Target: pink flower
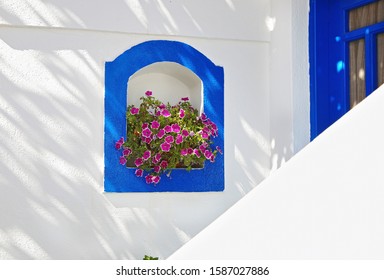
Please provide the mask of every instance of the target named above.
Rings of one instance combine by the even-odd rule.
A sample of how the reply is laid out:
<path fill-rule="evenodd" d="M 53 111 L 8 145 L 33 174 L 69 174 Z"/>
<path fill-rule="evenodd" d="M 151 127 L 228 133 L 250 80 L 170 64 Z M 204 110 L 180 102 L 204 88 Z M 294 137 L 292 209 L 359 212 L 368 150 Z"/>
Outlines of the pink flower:
<path fill-rule="evenodd" d="M 215 156 L 213 153 L 209 159 L 211 163 L 212 161 L 212 164 L 215 160 Z"/>
<path fill-rule="evenodd" d="M 147 123 L 143 123 L 142 125 L 142 129 L 148 128 L 149 126 L 149 124 Z"/>
<path fill-rule="evenodd" d="M 142 157 L 144 161 L 148 160 L 151 156 L 151 151 L 150 150 L 146 150 L 143 154 L 143 157 Z"/>
<path fill-rule="evenodd" d="M 147 96 L 151 96 L 152 95 L 152 91 L 146 91 L 145 94 Z"/>
<path fill-rule="evenodd" d="M 204 122 L 208 120 L 208 118 L 205 113 L 202 113 L 200 118 L 202 118 L 200 119 Z"/>
<path fill-rule="evenodd" d="M 144 143 L 145 141 L 148 145 L 149 144 L 152 142 L 152 138 L 145 138 L 145 139 Z"/>
<path fill-rule="evenodd" d="M 115 144 L 115 148 L 118 150 L 121 148 L 124 143 L 124 139 L 122 136 Z"/>
<path fill-rule="evenodd" d="M 201 135 L 203 139 L 208 139 L 209 137 L 208 133 L 206 131 L 202 131 L 201 134 Z"/>
<path fill-rule="evenodd" d="M 172 132 L 172 127 L 170 125 L 166 125 L 164 128 L 165 132 L 168 133 Z"/>
<path fill-rule="evenodd" d="M 129 148 L 124 148 L 123 153 L 124 156 L 129 156 L 132 152 L 133 151 Z"/>
<path fill-rule="evenodd" d="M 162 110 L 166 108 L 165 104 L 162 104 L 157 107 Z"/>
<path fill-rule="evenodd" d="M 185 97 L 180 99 L 183 101 L 188 101 L 190 99 L 187 97 Z"/>
<path fill-rule="evenodd" d="M 167 152 L 169 152 L 171 147 L 171 145 L 167 142 L 165 142 L 161 144 L 160 147 L 162 150 L 162 151 Z"/>
<path fill-rule="evenodd" d="M 182 135 L 178 134 L 176 137 L 176 144 L 178 145 L 182 143 L 183 142 L 183 138 Z"/>
<path fill-rule="evenodd" d="M 171 144 L 172 143 L 174 142 L 174 137 L 172 135 L 168 135 L 165 139 L 166 142 Z"/>
<path fill-rule="evenodd" d="M 171 116 L 170 112 L 168 110 L 164 109 L 161 111 L 161 115 L 167 118 L 167 117 Z"/>
<path fill-rule="evenodd" d="M 161 167 L 159 166 L 155 166 L 154 168 L 154 172 L 157 173 L 159 173 L 161 169 Z"/>
<path fill-rule="evenodd" d="M 115 147 L 117 150 L 121 149 L 122 145 L 120 142 L 116 142 Z"/>
<path fill-rule="evenodd" d="M 138 169 L 135 171 L 135 175 L 138 177 L 142 177 L 143 175 L 143 170 L 142 169 Z"/>
<path fill-rule="evenodd" d="M 168 162 L 165 160 L 163 160 L 160 164 L 160 165 L 162 169 L 166 169 L 168 165 Z"/>
<path fill-rule="evenodd" d="M 179 117 L 182 118 L 184 118 L 185 114 L 185 111 L 182 109 L 180 109 L 179 113 Z"/>
<path fill-rule="evenodd" d="M 148 184 L 152 183 L 152 180 L 153 176 L 152 175 L 148 175 L 144 178 L 146 179 L 146 183 Z"/>
<path fill-rule="evenodd" d="M 182 149 L 180 153 L 182 156 L 186 156 L 188 154 L 188 150 L 186 149 Z"/>
<path fill-rule="evenodd" d="M 155 155 L 152 160 L 153 163 L 156 164 L 160 161 L 161 157 L 161 154 L 159 153 Z"/>
<path fill-rule="evenodd" d="M 125 165 L 127 161 L 125 157 L 123 156 L 121 156 L 119 160 L 119 161 L 121 165 Z"/>
<path fill-rule="evenodd" d="M 173 132 L 178 133 L 180 132 L 180 127 L 176 122 L 174 125 L 173 123 L 171 127 Z"/>
<path fill-rule="evenodd" d="M 189 132 L 185 129 L 183 129 L 182 132 L 182 136 L 185 137 L 189 136 Z"/>
<path fill-rule="evenodd" d="M 158 129 L 160 126 L 159 122 L 155 120 L 155 122 L 154 120 L 151 124 L 151 128 L 154 129 Z"/>
<path fill-rule="evenodd" d="M 130 111 L 131 114 L 134 115 L 138 114 L 139 112 L 139 108 L 132 107 Z"/>
<path fill-rule="evenodd" d="M 200 158 L 200 153 L 198 149 L 194 149 L 193 153 L 197 156 L 196 157 Z"/>
<path fill-rule="evenodd" d="M 199 147 L 199 149 L 203 154 L 206 150 L 206 146 L 203 144 L 202 143 Z"/>
<path fill-rule="evenodd" d="M 153 176 L 152 179 L 152 181 L 155 185 L 159 183 L 160 179 L 161 179 L 160 176 Z"/>
<path fill-rule="evenodd" d="M 137 167 L 141 166 L 143 163 L 143 159 L 141 158 L 137 158 L 134 163 Z"/>
<path fill-rule="evenodd" d="M 188 154 L 193 154 L 193 149 L 192 148 L 188 148 L 187 150 Z"/>
<path fill-rule="evenodd" d="M 143 136 L 145 137 L 148 138 L 151 136 L 152 132 L 149 128 L 145 128 L 144 130 L 143 128 L 142 135 Z"/>
<path fill-rule="evenodd" d="M 206 158 L 206 159 L 210 159 L 213 154 L 208 150 L 205 150 L 204 155 Z"/>
<path fill-rule="evenodd" d="M 165 130 L 164 129 L 160 129 L 157 135 L 158 138 L 161 139 L 163 138 L 165 134 Z"/>
<path fill-rule="evenodd" d="M 216 146 L 216 150 L 221 154 L 223 154 L 223 153 L 220 147 L 218 146 Z"/>

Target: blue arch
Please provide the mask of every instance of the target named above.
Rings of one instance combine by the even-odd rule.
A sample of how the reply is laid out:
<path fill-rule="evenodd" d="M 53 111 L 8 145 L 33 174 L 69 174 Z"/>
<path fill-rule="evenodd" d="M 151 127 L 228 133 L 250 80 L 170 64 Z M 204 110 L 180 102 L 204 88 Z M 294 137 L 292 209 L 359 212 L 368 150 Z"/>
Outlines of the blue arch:
<path fill-rule="evenodd" d="M 171 179 L 163 178 L 157 186 L 147 185 L 142 178 L 137 178 L 134 174 L 134 169 L 128 169 L 118 163 L 120 154 L 114 147 L 115 142 L 122 136 L 126 139 L 127 84 L 130 76 L 145 66 L 158 62 L 175 62 L 189 69 L 197 75 L 203 83 L 204 105 L 204 111 L 212 121 L 216 123 L 219 129 L 219 136 L 214 139 L 216 145 L 224 149 L 224 75 L 223 68 L 216 65 L 204 55 L 194 48 L 187 44 L 175 41 L 155 40 L 139 44 L 129 49 L 112 61 L 105 64 L 105 110 L 104 143 L 104 188 L 106 192 L 159 192 L 172 191 L 187 192 L 220 191 L 224 190 L 224 156 L 218 156 L 215 162 L 211 163 L 207 161 L 203 169 L 189 171 L 183 170 L 173 170 Z"/>

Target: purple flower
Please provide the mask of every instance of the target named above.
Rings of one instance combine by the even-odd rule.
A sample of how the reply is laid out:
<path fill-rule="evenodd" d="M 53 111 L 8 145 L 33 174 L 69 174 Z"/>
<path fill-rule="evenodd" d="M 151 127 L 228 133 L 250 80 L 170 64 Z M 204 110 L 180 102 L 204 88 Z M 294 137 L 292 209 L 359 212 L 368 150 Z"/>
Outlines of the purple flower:
<path fill-rule="evenodd" d="M 174 125 L 173 123 L 171 127 L 173 132 L 178 133 L 179 133 L 181 129 L 180 130 L 180 126 L 176 123 Z"/>
<path fill-rule="evenodd" d="M 201 131 L 201 135 L 203 139 L 208 139 L 209 138 L 209 134 L 205 131 Z"/>
<path fill-rule="evenodd" d="M 143 123 L 142 125 L 142 129 L 148 128 L 149 126 L 149 124 L 147 123 Z"/>
<path fill-rule="evenodd" d="M 121 148 L 124 143 L 124 139 L 122 136 L 115 144 L 115 148 L 118 150 Z"/>
<path fill-rule="evenodd" d="M 123 156 L 121 156 L 119 160 L 119 161 L 121 165 L 125 165 L 127 161 L 125 157 Z"/>
<path fill-rule="evenodd" d="M 200 158 L 200 153 L 198 149 L 194 149 L 193 153 L 197 156 L 196 157 Z"/>
<path fill-rule="evenodd" d="M 144 142 L 148 144 L 150 144 L 152 142 L 152 138 L 145 138 L 145 141 Z"/>
<path fill-rule="evenodd" d="M 213 154 L 208 150 L 205 150 L 204 155 L 206 158 L 206 159 L 210 159 Z"/>
<path fill-rule="evenodd" d="M 160 129 L 158 133 L 157 132 L 157 136 L 160 140 L 161 139 L 163 138 L 165 134 L 165 130 L 164 129 Z"/>
<path fill-rule="evenodd" d="M 178 145 L 182 143 L 183 142 L 183 138 L 182 135 L 178 134 L 176 137 L 176 144 Z"/>
<path fill-rule="evenodd" d="M 166 169 L 168 165 L 168 162 L 165 160 L 163 160 L 160 164 L 160 165 L 162 169 Z"/>
<path fill-rule="evenodd" d="M 185 111 L 182 109 L 180 109 L 179 113 L 179 117 L 182 118 L 186 117 L 185 116 Z"/>
<path fill-rule="evenodd" d="M 152 180 L 153 176 L 151 175 L 147 175 L 145 178 L 147 184 L 153 183 L 152 182 Z"/>
<path fill-rule="evenodd" d="M 154 184 L 158 184 L 161 178 L 159 177 L 161 176 L 153 176 L 152 179 L 152 181 Z"/>
<path fill-rule="evenodd" d="M 180 99 L 183 101 L 188 101 L 190 99 L 187 97 L 185 97 Z"/>
<path fill-rule="evenodd" d="M 137 158 L 134 163 L 137 167 L 141 166 L 143 163 L 143 159 L 141 158 Z"/>
<path fill-rule="evenodd" d="M 202 118 L 200 119 L 204 122 L 208 120 L 208 118 L 205 113 L 202 113 L 200 118 Z"/>
<path fill-rule="evenodd" d="M 132 107 L 130 111 L 131 114 L 134 115 L 138 114 L 139 112 L 139 108 Z"/>
<path fill-rule="evenodd" d="M 137 177 L 142 177 L 143 175 L 143 170 L 141 169 L 136 169 L 135 174 Z"/>
<path fill-rule="evenodd" d="M 146 91 L 145 94 L 147 96 L 151 96 L 152 95 L 152 91 Z"/>
<path fill-rule="evenodd" d="M 166 142 L 171 144 L 172 143 L 174 142 L 174 137 L 172 135 L 168 135 L 165 139 Z"/>
<path fill-rule="evenodd" d="M 153 163 L 156 164 L 160 161 L 161 157 L 161 154 L 159 153 L 155 155 L 152 160 Z"/>
<path fill-rule="evenodd" d="M 167 142 L 165 142 L 161 144 L 160 147 L 162 150 L 162 151 L 167 152 L 169 152 L 171 147 L 171 145 Z"/>
<path fill-rule="evenodd" d="M 166 108 L 166 105 L 164 104 L 162 104 L 157 107 L 162 110 Z"/>
<path fill-rule="evenodd" d="M 157 173 L 159 173 L 161 169 L 161 167 L 159 166 L 155 166 L 154 168 L 154 172 Z"/>
<path fill-rule="evenodd" d="M 146 150 L 143 154 L 143 157 L 142 157 L 144 161 L 148 160 L 151 156 L 151 151 L 150 150 Z"/>
<path fill-rule="evenodd" d="M 121 149 L 122 145 L 122 143 L 118 142 L 116 142 L 115 147 L 117 150 Z"/>
<path fill-rule="evenodd" d="M 182 156 L 186 156 L 188 154 L 188 150 L 186 149 L 182 149 L 180 153 Z"/>
<path fill-rule="evenodd" d="M 212 161 L 212 164 L 215 160 L 215 156 L 213 153 L 209 159 L 211 163 Z"/>
<path fill-rule="evenodd" d="M 132 152 L 133 151 L 129 148 L 124 148 L 123 153 L 124 156 L 129 156 Z"/>
<path fill-rule="evenodd" d="M 154 120 L 151 124 L 151 128 L 154 129 L 158 129 L 160 126 L 159 122 L 155 120 L 155 122 Z"/>
<path fill-rule="evenodd" d="M 221 154 L 223 154 L 223 153 L 220 147 L 218 146 L 216 146 L 216 150 Z"/>
<path fill-rule="evenodd" d="M 188 154 L 193 154 L 193 149 L 192 148 L 188 148 L 187 150 Z"/>
<path fill-rule="evenodd" d="M 165 132 L 168 133 L 172 132 L 172 127 L 170 125 L 166 125 L 164 128 Z"/>
<path fill-rule="evenodd" d="M 202 143 L 199 147 L 199 149 L 203 154 L 206 150 L 206 146 L 203 144 Z"/>
<path fill-rule="evenodd" d="M 161 111 L 161 115 L 167 118 L 167 117 L 171 116 L 170 112 L 168 110 L 164 109 Z"/>
<path fill-rule="evenodd" d="M 143 136 L 145 137 L 148 138 L 151 136 L 152 132 L 149 128 L 145 128 L 144 130 L 143 128 L 142 135 Z"/>
<path fill-rule="evenodd" d="M 182 136 L 184 137 L 188 137 L 189 136 L 189 132 L 185 129 L 183 129 L 182 132 Z"/>

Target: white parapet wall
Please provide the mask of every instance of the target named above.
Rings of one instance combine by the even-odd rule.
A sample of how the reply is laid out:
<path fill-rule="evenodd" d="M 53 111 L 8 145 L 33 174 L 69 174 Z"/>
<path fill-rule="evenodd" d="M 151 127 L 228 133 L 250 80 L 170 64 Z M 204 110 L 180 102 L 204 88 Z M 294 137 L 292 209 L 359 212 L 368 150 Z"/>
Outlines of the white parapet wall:
<path fill-rule="evenodd" d="M 382 86 L 322 134 L 218 219 L 170 257 L 170 259 L 384 259 L 384 177 L 383 166 L 384 152 L 384 132 L 383 128 L 384 112 L 384 86 Z"/>

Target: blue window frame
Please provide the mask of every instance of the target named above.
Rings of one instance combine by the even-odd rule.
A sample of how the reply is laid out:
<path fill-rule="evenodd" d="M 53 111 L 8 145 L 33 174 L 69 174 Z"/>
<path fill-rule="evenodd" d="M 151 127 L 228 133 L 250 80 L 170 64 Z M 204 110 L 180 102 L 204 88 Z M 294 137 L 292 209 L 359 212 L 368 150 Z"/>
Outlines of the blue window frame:
<path fill-rule="evenodd" d="M 311 138 L 313 139 L 343 115 L 350 109 L 349 102 L 349 42 L 363 38 L 365 41 L 365 67 L 366 95 L 368 95 L 376 89 L 378 85 L 377 76 L 377 49 L 376 38 L 378 33 L 384 32 L 384 22 L 371 25 L 351 31 L 348 30 L 348 12 L 352 9 L 357 8 L 375 2 L 374 0 L 310 0 L 309 44 L 310 52 L 310 79 L 311 101 Z"/>
<path fill-rule="evenodd" d="M 127 168 L 119 164 L 120 153 L 114 149 L 115 142 L 121 137 L 126 138 L 126 119 L 127 97 L 127 84 L 130 76 L 144 67 L 159 62 L 175 62 L 189 69 L 197 75 L 203 83 L 204 111 L 219 128 L 219 136 L 214 139 L 214 145 L 220 146 L 224 152 L 224 73 L 223 68 L 214 64 L 204 55 L 189 45 L 182 42 L 159 40 L 145 42 L 135 46 L 125 52 L 111 62 L 106 62 L 105 69 L 105 109 L 104 142 L 104 160 L 105 164 L 104 175 L 104 188 L 106 192 L 163 192 L 170 191 L 187 192 L 220 191 L 224 190 L 224 156 L 218 156 L 214 163 L 206 161 L 204 168 L 190 171 L 176 169 L 172 171 L 172 179 L 164 178 L 155 186 L 146 184 L 144 178 L 137 178 L 134 173 L 134 169 Z"/>

